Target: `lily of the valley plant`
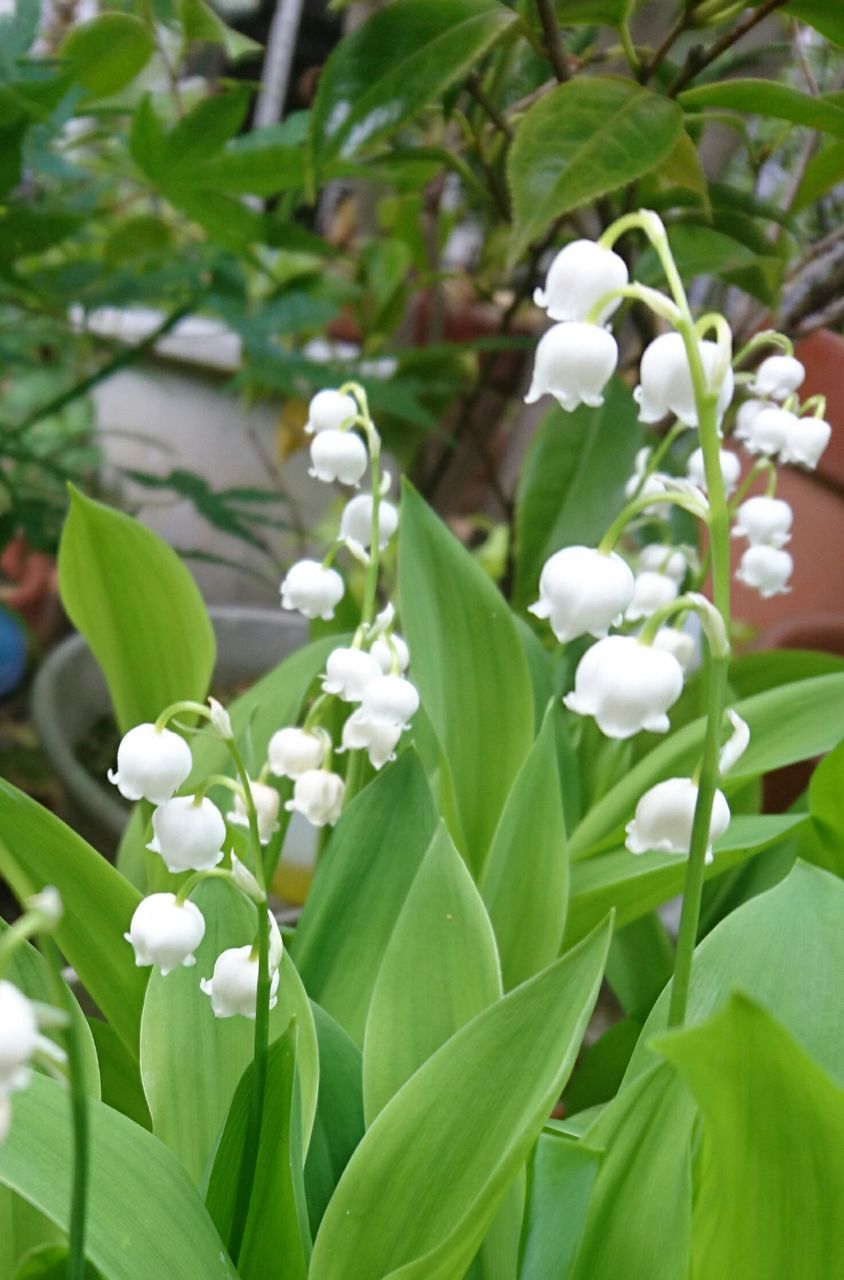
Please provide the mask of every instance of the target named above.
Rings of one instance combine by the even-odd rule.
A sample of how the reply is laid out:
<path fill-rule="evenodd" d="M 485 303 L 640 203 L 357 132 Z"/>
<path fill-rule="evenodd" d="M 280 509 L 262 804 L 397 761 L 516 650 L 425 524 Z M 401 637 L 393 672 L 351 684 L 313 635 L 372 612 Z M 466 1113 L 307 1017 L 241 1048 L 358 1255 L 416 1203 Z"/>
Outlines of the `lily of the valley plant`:
<path fill-rule="evenodd" d="M 560 251 L 535 299 L 553 322 L 539 341 L 527 402 L 551 395 L 564 410 L 601 409 L 619 359 L 612 325 L 630 301 L 651 309 L 661 330 L 644 352 L 634 396 L 641 424 L 668 424 L 639 455 L 625 495 L 592 545 L 568 540 L 543 564 L 529 621 L 516 618 L 482 570 L 408 486 L 399 506 L 364 389 L 355 383 L 319 391 L 309 406 L 311 476 L 347 491 L 331 548 L 290 565 L 281 583 L 281 608 L 319 623 L 318 636 L 226 709 L 207 693 L 214 652 L 204 609 L 176 556 L 126 518 L 75 496 L 59 563 L 67 608 L 104 665 L 124 732 L 110 780 L 137 807 L 114 870 L 68 828 L 7 785 L 0 794 L 0 863 L 25 905 L 0 942 L 0 1170 L 4 1214 L 35 1251 L 26 1265 L 62 1266 L 77 1280 L 89 1264 L 108 1280 L 252 1278 L 599 1280 L 603 1277 L 833 1276 L 842 1256 L 835 1207 L 844 1186 L 839 983 L 844 893 L 833 871 L 841 829 L 832 752 L 791 814 L 761 814 L 758 778 L 777 767 L 831 751 L 844 723 L 844 675 L 836 662 L 733 659 L 730 539 L 744 544 L 737 576 L 766 597 L 789 589 L 791 509 L 776 493 L 778 463 L 814 468 L 830 436 L 822 400 L 799 398 L 804 373 L 786 336 L 765 330 L 736 352 L 723 315 L 694 316 L 659 216 L 644 210 Z M 272 906 L 302 820 L 315 830 L 317 866 L 299 923 L 281 931 Z M 664 290 L 632 281 L 614 246 L 623 233 L 646 237 L 663 268 Z M 65 962 L 97 1011 L 86 1022 L 66 981 Z M 656 909 L 683 893 L 676 939 Z M 589 1028 L 601 984 L 605 1034 Z M 797 1245 L 779 1228 L 800 1221 Z"/>

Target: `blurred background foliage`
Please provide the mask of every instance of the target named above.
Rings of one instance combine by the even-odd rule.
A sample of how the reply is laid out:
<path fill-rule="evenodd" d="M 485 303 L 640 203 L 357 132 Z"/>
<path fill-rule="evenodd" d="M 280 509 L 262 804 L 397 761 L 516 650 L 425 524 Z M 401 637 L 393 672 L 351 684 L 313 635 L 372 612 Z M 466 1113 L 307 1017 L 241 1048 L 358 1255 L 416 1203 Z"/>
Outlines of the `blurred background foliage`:
<path fill-rule="evenodd" d="M 129 0 L 88 10 L 70 0 L 46 10 L 37 0 L 7 0 L 0 10 L 0 487 L 0 543 L 22 531 L 34 548 L 54 547 L 69 478 L 91 491 L 114 481 L 98 464 L 98 433 L 87 395 L 190 318 L 201 317 L 236 338 L 236 360 L 225 376 L 243 403 L 283 399 L 278 449 L 281 460 L 300 447 L 304 403 L 315 390 L 353 376 L 364 382 L 392 452 L 430 500 L 450 514 L 486 513 L 474 527 L 491 572 L 508 574 L 508 527 L 516 509 L 513 434 L 516 398 L 539 317 L 529 301 L 554 248 L 642 204 L 660 209 L 697 305 L 723 308 L 740 339 L 768 319 L 799 334 L 840 323 L 844 249 L 841 176 L 844 169 L 844 12 L 838 0 L 770 0 L 750 6 L 728 0 L 517 0 L 399 0 L 378 5 L 271 3 L 216 11 L 202 0 Z M 132 472 L 133 482 L 188 499 L 208 522 L 272 556 L 265 532 L 286 526 L 285 498 L 277 490 L 218 486 L 177 466 L 162 476 Z M 647 315 L 630 306 L 622 334 L 628 368 L 652 335 Z M 640 278 L 657 280 L 657 265 L 632 237 L 621 246 Z M 298 38 L 291 68 L 278 72 L 277 55 L 286 20 Z M 110 315 L 142 317 L 129 342 L 118 339 Z M 630 470 L 630 449 L 618 457 L 619 478 Z"/>

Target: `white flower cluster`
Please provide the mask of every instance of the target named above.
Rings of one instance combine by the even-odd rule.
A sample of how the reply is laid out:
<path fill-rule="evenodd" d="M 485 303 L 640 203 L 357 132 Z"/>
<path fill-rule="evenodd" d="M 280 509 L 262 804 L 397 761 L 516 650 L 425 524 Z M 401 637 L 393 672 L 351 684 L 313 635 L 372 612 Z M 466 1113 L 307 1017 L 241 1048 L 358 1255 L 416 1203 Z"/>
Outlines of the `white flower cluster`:
<path fill-rule="evenodd" d="M 612 234 L 602 242 L 577 241 L 565 247 L 551 263 L 545 288 L 533 297 L 555 323 L 539 341 L 527 403 L 549 394 L 565 409 L 599 405 L 617 363 L 617 346 L 606 325 L 624 296 L 641 298 L 673 327 L 645 347 L 634 395 L 643 424 L 675 419 L 662 445 L 640 450 L 625 493 L 630 503 L 598 547 L 568 546 L 554 553 L 541 570 L 538 600 L 530 610 L 548 623 L 561 644 L 589 635 L 596 640 L 580 660 L 565 705 L 578 715 L 591 716 L 606 736 L 624 740 L 642 731 L 667 732 L 669 711 L 682 692 L 685 676 L 699 665 L 701 629 L 725 652 L 724 624 L 715 608 L 695 592 L 705 574 L 692 548 L 672 546 L 666 512 L 675 503 L 706 521 L 709 515 L 708 468 L 714 468 L 713 444 L 723 433 L 738 388 L 754 396 L 738 408 L 734 437 L 757 459 L 744 482 L 739 454 L 726 446 L 717 455 L 723 498 L 733 519 L 733 536 L 748 540 L 737 577 L 767 596 L 786 590 L 793 563 L 784 547 L 790 537 L 792 513 L 787 503 L 775 497 L 774 459 L 814 468 L 830 437 L 829 424 L 808 411 L 824 407 L 816 398 L 800 406 L 796 394 L 804 379 L 804 368 L 790 353 L 767 356 L 753 374 L 733 371 L 731 331 L 723 317 L 707 317 L 695 327 L 683 297 L 674 293 L 674 301 L 629 281 L 625 263 L 611 248 Z M 642 795 L 626 833 L 630 852 L 658 851 L 688 854 L 699 787 L 693 778 L 668 778 Z M 699 404 L 708 406 L 708 436 L 689 453 L 685 477 L 674 477 L 659 468 L 672 442 L 685 432 L 699 430 Z M 661 524 L 663 539 L 627 553 L 615 548 L 632 520 Z M 721 773 L 732 767 L 748 743 L 748 728 L 730 712 L 734 732 L 721 757 Z M 644 228 L 663 259 L 671 253 L 657 215 L 644 212 L 625 220 Z M 709 846 L 727 830 L 731 812 L 722 791 L 716 791 L 711 813 Z M 766 344 L 789 346 L 779 335 L 765 334 L 752 341 L 736 363 Z M 745 497 L 754 477 L 767 472 L 767 493 Z M 681 594 L 689 578 L 693 594 Z"/>

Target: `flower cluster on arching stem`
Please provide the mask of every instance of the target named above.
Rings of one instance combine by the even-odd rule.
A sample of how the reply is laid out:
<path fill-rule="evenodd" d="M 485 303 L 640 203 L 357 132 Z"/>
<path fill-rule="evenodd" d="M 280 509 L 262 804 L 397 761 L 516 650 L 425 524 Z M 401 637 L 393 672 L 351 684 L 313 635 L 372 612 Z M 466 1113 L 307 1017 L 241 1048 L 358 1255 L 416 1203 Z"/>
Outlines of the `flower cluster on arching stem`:
<path fill-rule="evenodd" d="M 418 692 L 406 673 L 411 660 L 407 643 L 396 630 L 396 610 L 390 601 L 376 614 L 380 556 L 398 528 L 398 510 L 389 499 L 390 477 L 381 470 L 381 445 L 362 387 L 353 385 L 318 392 L 310 402 L 306 431 L 310 436 L 311 476 L 323 482 L 358 487 L 370 468 L 370 489 L 350 497 L 341 514 L 337 538 L 322 561 L 307 557 L 291 565 L 280 586 L 281 606 L 311 619 L 331 620 L 347 588 L 333 561 L 343 549 L 366 569 L 366 583 L 361 622 L 354 634 L 331 650 L 300 724 L 281 724 L 269 739 L 265 761 L 253 777 L 246 773 L 228 712 L 212 698 L 207 705 L 182 701 L 163 711 L 156 722 L 137 725 L 126 733 L 118 748 L 116 769 L 108 777 L 126 798 L 152 804 L 150 851 L 158 855 L 170 873 L 190 873 L 177 892 L 155 892 L 139 902 L 125 935 L 140 966 L 155 966 L 163 976 L 182 967 L 192 968 L 206 931 L 204 916 L 190 894 L 207 877 L 225 877 L 261 911 L 267 910 L 265 850 L 280 835 L 281 793 L 272 780 L 292 782 L 292 794 L 283 807 L 320 829 L 336 823 L 350 794 L 350 768 L 343 774 L 333 767 L 334 756 L 364 754 L 376 771 L 393 759 L 419 705 Z M 259 979 L 259 945 L 255 939 L 222 952 L 199 983 L 217 1017 L 255 1017 Z M 200 719 L 203 727 L 227 745 L 237 776 L 214 775 L 190 784 L 195 763 L 186 734 L 202 731 L 186 725 L 169 727 L 183 712 Z M 276 1002 L 283 945 L 275 919 L 269 914 L 270 1008 Z M 233 832 L 246 829 L 252 844 L 250 866 L 233 850 Z M 206 793 L 216 787 L 233 792 L 231 808 L 225 813 Z M 329 729 L 339 708 L 345 716 L 337 742 Z"/>
<path fill-rule="evenodd" d="M 726 655 L 728 622 L 700 592 L 708 571 L 694 548 L 672 542 L 671 507 L 679 506 L 706 525 L 710 518 L 710 482 L 715 482 L 732 522 L 732 536 L 747 543 L 735 577 L 767 597 L 786 591 L 794 564 L 786 546 L 791 536 L 792 510 L 776 493 L 776 462 L 814 468 L 831 436 L 823 398 L 798 399 L 805 374 L 786 336 L 766 330 L 734 356 L 729 325 L 720 314 L 692 318 L 660 218 L 648 210 L 621 218 L 596 242 L 578 239 L 561 250 L 550 264 L 545 288 L 535 290 L 534 299 L 554 323 L 539 340 L 527 403 L 550 394 L 564 410 L 600 405 L 618 362 L 618 345 L 608 325 L 624 299 L 633 299 L 650 307 L 666 328 L 643 349 L 634 396 L 642 424 L 666 424 L 660 441 L 639 451 L 626 491 L 627 504 L 598 546 L 566 546 L 552 555 L 542 569 L 533 614 L 548 623 L 561 645 L 588 636 L 595 640 L 579 661 L 565 705 L 578 716 L 593 717 L 603 735 L 623 741 L 643 731 L 665 734 L 670 726 L 668 714 L 682 692 L 686 678 L 701 664 L 703 635 L 712 653 Z M 698 776 L 667 778 L 643 794 L 627 827 L 628 850 L 689 854 L 699 791 Z M 666 271 L 668 294 L 630 281 L 626 261 L 612 248 L 620 233 L 636 228 L 645 232 Z M 750 732 L 734 711 L 728 711 L 728 739 L 720 751 L 719 774 L 728 772 L 748 743 Z M 730 822 L 730 810 L 723 792 L 716 789 L 710 812 L 706 858 Z M 683 476 L 669 474 L 664 465 L 673 445 L 691 436 Z M 752 460 L 743 480 L 740 454 L 725 446 L 728 435 Z M 767 348 L 770 353 L 753 369 L 747 366 Z M 701 404 L 706 406 L 707 424 L 701 422 Z M 758 480 L 763 491 L 749 492 Z"/>

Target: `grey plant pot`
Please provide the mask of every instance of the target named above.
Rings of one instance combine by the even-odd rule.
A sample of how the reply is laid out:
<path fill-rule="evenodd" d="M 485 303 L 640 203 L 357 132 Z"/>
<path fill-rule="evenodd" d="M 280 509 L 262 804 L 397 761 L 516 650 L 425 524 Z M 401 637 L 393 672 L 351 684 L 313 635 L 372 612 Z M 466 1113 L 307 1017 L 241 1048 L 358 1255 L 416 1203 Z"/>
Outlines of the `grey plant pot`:
<path fill-rule="evenodd" d="M 32 690 L 32 717 L 43 747 L 70 801 L 75 823 L 90 842 L 106 854 L 115 848 L 128 821 L 129 811 L 117 801 L 105 778 L 99 785 L 78 761 L 73 750 L 98 718 L 110 711 L 110 701 L 105 681 L 94 657 L 82 636 L 74 633 L 52 650 L 37 673 Z M 277 610 L 235 605 L 211 607 L 209 611 L 217 639 L 216 681 L 228 685 L 254 682 L 307 641 L 307 627 L 303 620 Z"/>

